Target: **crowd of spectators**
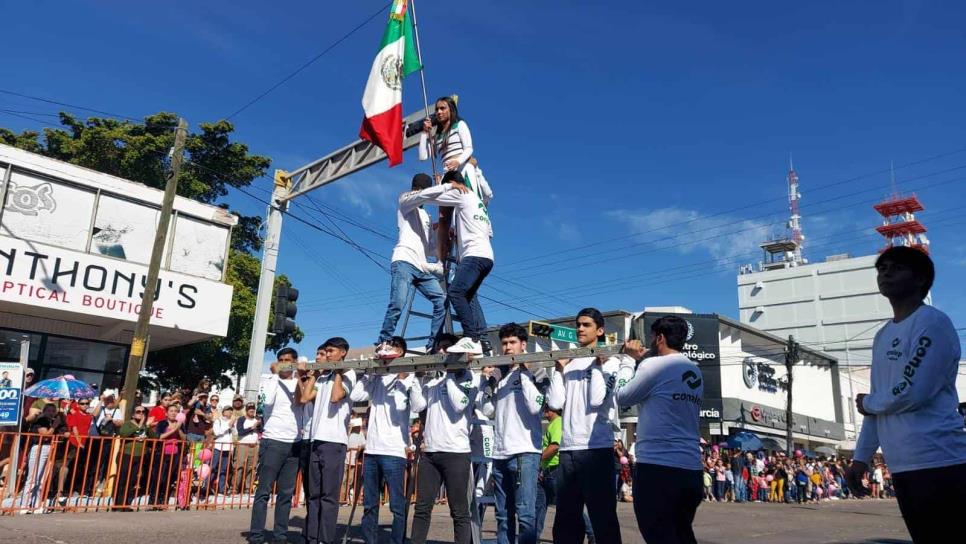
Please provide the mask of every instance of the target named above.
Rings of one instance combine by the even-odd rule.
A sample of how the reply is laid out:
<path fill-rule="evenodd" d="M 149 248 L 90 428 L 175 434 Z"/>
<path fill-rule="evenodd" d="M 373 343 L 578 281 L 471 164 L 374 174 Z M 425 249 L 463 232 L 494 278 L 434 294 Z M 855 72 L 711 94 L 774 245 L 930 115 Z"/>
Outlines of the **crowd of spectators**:
<path fill-rule="evenodd" d="M 783 452 L 778 452 L 729 450 L 713 446 L 704 451 L 704 480 L 706 501 L 727 502 L 761 502 L 802 503 L 867 497 L 878 499 L 894 497 L 891 474 L 882 459 L 878 457 L 868 473 L 860 475 L 861 483 L 865 490 L 857 497 L 848 485 L 848 469 L 852 460 L 833 456 L 807 455 L 799 449 L 790 457 Z"/>

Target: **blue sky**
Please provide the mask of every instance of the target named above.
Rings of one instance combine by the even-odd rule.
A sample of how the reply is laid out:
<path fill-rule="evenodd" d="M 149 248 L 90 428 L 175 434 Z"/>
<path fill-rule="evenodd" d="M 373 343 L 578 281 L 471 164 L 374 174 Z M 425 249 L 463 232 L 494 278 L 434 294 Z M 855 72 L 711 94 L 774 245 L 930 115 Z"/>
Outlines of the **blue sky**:
<path fill-rule="evenodd" d="M 957 281 L 966 271 L 963 208 L 966 204 L 966 71 L 965 6 L 958 2 L 815 2 L 792 5 L 772 2 L 695 2 L 670 7 L 637 2 L 418 1 L 417 5 L 430 96 L 459 93 L 460 109 L 473 132 L 476 153 L 496 194 L 491 207 L 497 266 L 483 293 L 519 310 L 488 301 L 484 306 L 489 323 L 567 315 L 586 305 L 635 311 L 645 306 L 682 305 L 697 311 L 737 315 L 736 272 L 740 263 L 757 261 L 761 237 L 782 232 L 787 213 L 785 177 L 790 152 L 800 176 L 807 256 L 815 262 L 832 253 L 872 254 L 879 247 L 871 203 L 891 192 L 888 169 L 894 160 L 898 189 L 920 196 L 939 274 L 933 298 L 960 326 L 966 323 L 966 294 Z M 1 88 L 137 117 L 163 110 L 178 112 L 194 124 L 226 117 L 384 6 L 379 0 L 334 3 L 170 2 L 161 7 L 119 2 L 5 2 Z M 360 97 L 385 22 L 382 14 L 294 78 L 236 117 L 237 139 L 274 160 L 273 168 L 293 169 L 355 139 L 361 117 Z M 284 226 L 279 270 L 289 275 L 302 292 L 298 322 L 308 334 L 301 347 L 308 352 L 328 336 L 341 335 L 360 346 L 376 339 L 388 289 L 388 276 L 350 246 L 289 219 Z M 394 199 L 415 172 L 429 169 L 410 151 L 399 168 L 380 165 L 315 192 L 312 198 L 394 238 Z M 357 243 L 388 256 L 393 242 L 345 223 L 338 223 Z M 58 107 L 0 94 L 0 108 L 42 114 Z M 407 113 L 422 106 L 417 76 L 405 81 L 404 98 Z M 263 214 L 264 205 L 234 193 L 229 203 L 246 214 Z M 33 122 L 0 113 L 2 127 L 41 129 Z M 330 226 L 307 200 L 295 213 Z M 271 181 L 261 178 L 253 192 L 265 198 Z"/>

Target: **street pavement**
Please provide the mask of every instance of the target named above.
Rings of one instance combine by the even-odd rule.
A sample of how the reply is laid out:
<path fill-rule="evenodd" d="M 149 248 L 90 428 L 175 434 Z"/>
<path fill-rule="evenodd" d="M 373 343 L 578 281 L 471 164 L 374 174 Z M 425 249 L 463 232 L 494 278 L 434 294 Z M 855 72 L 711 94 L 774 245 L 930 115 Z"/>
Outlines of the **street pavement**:
<path fill-rule="evenodd" d="M 894 500 L 830 501 L 808 505 L 705 503 L 699 509 L 695 524 L 698 541 L 705 544 L 732 543 L 817 544 L 821 543 L 894 544 L 911 542 Z M 73 513 L 39 514 L 0 517 L 0 541 L 18 544 L 89 544 L 93 542 L 136 542 L 140 544 L 183 542 L 210 544 L 232 543 L 243 544 L 247 533 L 250 510 L 123 513 Z M 452 526 L 445 506 L 437 506 L 430 534 L 432 543 L 452 542 Z M 618 511 L 624 543 L 642 543 L 631 504 L 620 504 Z M 289 536 L 292 543 L 301 543 L 300 529 L 304 520 L 305 508 L 293 509 Z M 495 523 L 490 509 L 484 524 L 484 540 L 495 541 Z M 362 542 L 357 528 L 361 514 L 361 505 L 356 511 L 350 541 Z M 381 511 L 383 530 L 382 541 L 388 541 L 389 513 L 385 506 Z M 552 508 L 542 542 L 551 542 Z M 339 522 L 344 524 L 349 516 L 349 508 L 342 507 Z"/>

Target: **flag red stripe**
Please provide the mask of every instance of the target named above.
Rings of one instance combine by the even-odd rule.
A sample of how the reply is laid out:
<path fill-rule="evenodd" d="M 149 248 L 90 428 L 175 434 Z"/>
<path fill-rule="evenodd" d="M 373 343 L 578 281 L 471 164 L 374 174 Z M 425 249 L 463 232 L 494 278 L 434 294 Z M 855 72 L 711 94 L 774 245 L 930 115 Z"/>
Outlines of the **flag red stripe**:
<path fill-rule="evenodd" d="M 403 149 L 402 110 L 401 103 L 397 103 L 393 107 L 386 111 L 369 118 L 364 118 L 359 134 L 360 138 L 370 141 L 382 149 L 387 155 L 391 167 L 402 162 Z"/>

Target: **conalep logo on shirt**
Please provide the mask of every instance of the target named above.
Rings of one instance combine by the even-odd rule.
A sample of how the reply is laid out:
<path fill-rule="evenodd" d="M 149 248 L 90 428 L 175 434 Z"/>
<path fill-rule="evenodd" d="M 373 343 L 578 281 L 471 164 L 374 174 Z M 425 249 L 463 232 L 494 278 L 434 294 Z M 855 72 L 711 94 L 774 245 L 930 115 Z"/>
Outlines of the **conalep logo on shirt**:
<path fill-rule="evenodd" d="M 922 362 L 922 358 L 926 356 L 928 349 L 932 344 L 932 340 L 926 336 L 921 336 L 917 342 L 919 346 L 916 350 L 915 354 L 912 358 L 906 365 L 903 371 L 903 381 L 897 384 L 892 390 L 893 395 L 897 396 L 904 392 L 906 388 L 913 385 L 912 379 L 915 375 L 916 371 Z"/>
<path fill-rule="evenodd" d="M 702 379 L 692 370 L 689 370 L 682 374 L 682 381 L 686 383 L 692 390 L 700 387 L 702 383 Z"/>

